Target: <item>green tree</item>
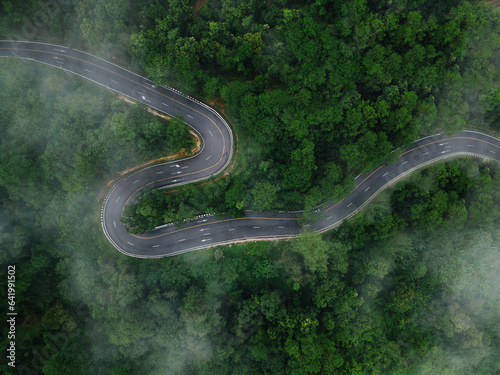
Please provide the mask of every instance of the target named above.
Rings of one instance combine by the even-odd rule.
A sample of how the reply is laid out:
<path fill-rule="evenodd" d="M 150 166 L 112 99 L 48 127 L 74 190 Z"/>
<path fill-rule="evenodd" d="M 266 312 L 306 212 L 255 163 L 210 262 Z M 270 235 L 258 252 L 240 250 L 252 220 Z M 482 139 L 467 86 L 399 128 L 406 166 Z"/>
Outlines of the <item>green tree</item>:
<path fill-rule="evenodd" d="M 319 233 L 310 231 L 303 231 L 298 239 L 293 241 L 291 248 L 291 250 L 303 256 L 305 268 L 312 272 L 326 272 L 328 263 L 330 248 L 329 244 L 325 241 Z"/>

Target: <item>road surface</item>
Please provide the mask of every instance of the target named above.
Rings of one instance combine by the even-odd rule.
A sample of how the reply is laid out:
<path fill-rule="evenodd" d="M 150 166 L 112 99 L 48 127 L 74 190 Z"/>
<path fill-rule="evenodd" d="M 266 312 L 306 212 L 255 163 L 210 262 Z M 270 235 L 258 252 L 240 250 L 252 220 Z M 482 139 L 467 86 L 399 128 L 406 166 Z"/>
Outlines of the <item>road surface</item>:
<path fill-rule="evenodd" d="M 247 211 L 245 217 L 236 219 L 229 217 L 217 219 L 211 215 L 205 215 L 179 226 L 167 225 L 142 235 L 128 234 L 120 220 L 124 206 L 135 199 L 143 188 L 166 188 L 202 180 L 222 172 L 231 160 L 233 148 L 233 136 L 230 128 L 219 114 L 205 104 L 185 96 L 171 88 L 156 86 L 149 80 L 116 65 L 78 50 L 44 43 L 9 41 L 0 41 L 0 57 L 20 58 L 25 62 L 39 62 L 63 70 L 70 75 L 75 74 L 172 116 L 182 115 L 185 122 L 198 132 L 203 139 L 203 148 L 199 154 L 190 158 L 148 167 L 130 175 L 113 186 L 105 199 L 101 213 L 102 228 L 109 241 L 122 253 L 131 256 L 145 258 L 155 258 L 174 255 L 189 251 L 247 240 L 296 237 L 302 229 L 298 223 L 298 212 L 270 212 L 256 213 Z M 473 156 L 500 161 L 500 139 L 474 131 L 465 131 L 453 136 L 438 134 L 417 140 L 401 155 L 397 162 L 387 166 L 381 166 L 372 172 L 357 177 L 355 187 L 349 196 L 339 202 L 325 203 L 319 207 L 322 219 L 309 228 L 322 232 L 334 227 L 357 212 L 365 205 L 382 189 L 407 174 L 428 164 L 447 158 L 461 156 Z"/>

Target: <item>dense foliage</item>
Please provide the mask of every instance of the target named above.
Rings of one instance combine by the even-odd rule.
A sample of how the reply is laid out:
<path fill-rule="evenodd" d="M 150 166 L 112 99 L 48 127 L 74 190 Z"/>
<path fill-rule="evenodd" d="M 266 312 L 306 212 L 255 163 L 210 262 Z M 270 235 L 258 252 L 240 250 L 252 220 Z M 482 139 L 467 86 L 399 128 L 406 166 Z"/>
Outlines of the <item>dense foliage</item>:
<path fill-rule="evenodd" d="M 3 271 L 8 264 L 16 264 L 17 368 L 14 372 L 1 357 L 1 373 L 88 374 L 492 374 L 500 372 L 498 359 L 499 335 L 500 167 L 471 159 L 430 167 L 383 193 L 356 218 L 325 235 L 306 232 L 294 241 L 250 243 L 216 248 L 165 259 L 142 260 L 123 257 L 108 243 L 99 226 L 100 193 L 119 171 L 191 144 L 186 127 L 178 118 L 167 125 L 137 106 L 114 99 L 108 91 L 50 68 L 14 61 L 0 60 L 0 261 Z M 30 1 L 10 0 L 0 3 L 0 35 L 5 38 L 40 39 L 89 50 L 116 61 L 139 64 L 154 80 L 202 93 L 219 104 L 233 122 L 240 142 L 235 166 L 229 177 L 173 193 L 144 195 L 143 215 L 129 218 L 132 227 L 145 228 L 161 221 L 177 221 L 203 211 L 240 215 L 246 206 L 260 211 L 282 207 L 308 207 L 348 192 L 355 174 L 382 161 L 390 150 L 436 128 L 461 129 L 465 124 L 499 130 L 500 94 L 498 87 L 498 10 L 461 0 L 341 1 L 208 1 L 196 13 L 186 0 L 115 0 Z M 0 298 L 6 302 L 6 278 L 0 278 Z M 0 313 L 6 316 L 6 303 L 1 304 Z M 2 330 L 1 347 L 8 341 Z"/>
<path fill-rule="evenodd" d="M 179 85 L 186 91 L 205 92 L 207 98 L 221 97 L 238 133 L 241 144 L 238 163 L 230 181 L 221 182 L 213 190 L 191 189 L 178 196 L 163 197 L 154 194 L 126 211 L 133 232 L 142 232 L 164 223 L 164 219 L 183 220 L 205 212 L 241 214 L 243 207 L 259 211 L 275 209 L 310 209 L 325 201 L 345 196 L 352 188 L 354 175 L 371 169 L 386 159 L 392 150 L 408 145 L 420 135 L 440 130 L 455 131 L 467 125 L 500 130 L 498 111 L 498 53 L 500 44 L 498 11 L 464 1 L 359 2 L 317 2 L 299 7 L 285 1 L 220 2 L 209 1 L 191 18 L 192 9 L 177 2 L 152 5 L 141 13 L 141 30 L 131 36 L 131 52 L 140 59 L 141 67 L 158 82 Z M 204 203 L 199 203 L 204 194 L 208 197 Z"/>
<path fill-rule="evenodd" d="M 18 320 L 16 339 L 19 373 L 72 374 L 163 374 L 168 373 L 191 374 L 354 374 L 377 373 L 408 374 L 494 374 L 500 370 L 496 356 L 500 338 L 497 330 L 500 305 L 497 270 L 500 239 L 500 167 L 470 159 L 430 167 L 382 194 L 366 208 L 362 215 L 325 235 L 304 232 L 299 239 L 282 242 L 263 242 L 215 248 L 166 259 L 144 260 L 122 257 L 104 238 L 98 224 L 99 203 L 93 197 L 99 192 L 97 187 L 75 191 L 60 190 L 54 202 L 45 193 L 54 183 L 18 170 L 26 186 L 38 185 L 40 189 L 0 188 L 2 223 L 2 266 L 16 264 Z M 44 133 L 34 133 L 29 142 L 35 150 L 46 141 Z M 0 279 L 0 297 L 5 298 L 5 278 Z M 25 136 L 12 134 L 2 145 Z M 9 171 L 8 163 L 2 159 L 0 171 Z M 2 373 L 12 373 L 5 363 L 1 365 Z M 80 131 L 72 128 L 69 135 Z M 90 127 L 85 133 L 96 132 Z"/>
<path fill-rule="evenodd" d="M 244 185 L 248 193 L 231 201 L 222 196 L 208 206 L 214 211 L 237 213 L 244 207 L 258 210 L 292 208 L 309 209 L 327 200 L 338 198 L 350 191 L 353 176 L 380 163 L 394 150 L 437 128 L 454 131 L 466 125 L 500 130 L 499 112 L 500 104 L 498 84 L 499 12 L 485 3 L 460 0 L 340 1 L 317 0 L 297 3 L 285 0 L 267 2 L 263 0 L 233 1 L 208 0 L 195 14 L 188 0 L 151 1 L 108 0 L 80 0 L 59 2 L 51 14 L 47 4 L 26 2 L 21 6 L 10 0 L 3 5 L 4 35 L 21 37 L 30 29 L 38 38 L 47 33 L 56 35 L 63 43 L 134 64 L 159 83 L 178 86 L 184 91 L 216 101 L 230 116 L 239 135 L 241 150 L 232 183 L 224 183 L 226 191 Z M 173 217 L 199 211 L 205 207 L 169 205 Z M 50 21 L 42 22 L 37 17 L 21 16 L 36 11 L 46 14 Z M 144 222 L 139 216 L 131 221 Z M 149 217 L 145 221 L 158 221 Z"/>
<path fill-rule="evenodd" d="M 143 69 L 158 82 L 180 84 L 187 90 L 205 91 L 209 98 L 221 94 L 237 124 L 237 128 L 246 138 L 251 136 L 258 158 L 251 161 L 264 161 L 266 171 L 262 174 L 259 162 L 251 162 L 238 179 L 251 187 L 269 183 L 281 191 L 271 203 L 271 207 L 312 207 L 339 194 L 357 173 L 371 169 L 384 160 L 391 151 L 416 139 L 419 134 L 427 133 L 437 125 L 449 130 L 462 128 L 471 115 L 467 108 L 469 102 L 495 100 L 495 89 L 486 85 L 474 85 L 474 94 L 460 92 L 468 83 L 467 74 L 499 79 L 492 69 L 494 61 L 488 60 L 500 45 L 492 30 L 498 30 L 498 15 L 464 1 L 316 1 L 298 8 L 286 1 L 273 1 L 270 5 L 263 0 L 232 2 L 209 0 L 192 19 L 192 9 L 175 1 L 152 5 L 142 13 L 142 29 L 131 37 L 131 52 L 140 58 Z M 248 204 L 258 207 L 260 201 L 249 195 Z"/>

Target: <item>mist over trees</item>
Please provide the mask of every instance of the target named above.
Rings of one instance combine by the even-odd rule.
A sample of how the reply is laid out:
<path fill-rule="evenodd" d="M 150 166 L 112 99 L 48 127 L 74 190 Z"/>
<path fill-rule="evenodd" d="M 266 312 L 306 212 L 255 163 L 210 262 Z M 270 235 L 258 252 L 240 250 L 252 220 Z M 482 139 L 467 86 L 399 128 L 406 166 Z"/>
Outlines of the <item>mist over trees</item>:
<path fill-rule="evenodd" d="M 497 106 L 498 68 L 498 10 L 466 1 L 372 2 L 313 2 L 299 6 L 282 0 L 266 5 L 265 1 L 223 2 L 209 0 L 192 18 L 192 8 L 180 6 L 175 2 L 153 4 L 141 14 L 142 29 L 130 36 L 130 52 L 146 73 L 159 83 L 179 86 L 186 91 L 216 99 L 215 104 L 230 115 L 242 142 L 241 157 L 247 159 L 233 174 L 233 183 L 243 183 L 251 193 L 232 203 L 220 198 L 218 206 L 209 205 L 214 212 L 236 212 L 244 199 L 246 207 L 259 211 L 277 209 L 310 209 L 325 201 L 345 196 L 352 188 L 353 177 L 382 163 L 394 149 L 406 146 L 421 135 L 441 129 L 452 133 L 467 126 L 498 129 Z M 169 207 L 176 217 L 182 212 L 178 204 Z M 139 220 L 130 209 L 131 220 Z M 161 204 L 151 206 L 158 212 Z"/>
<path fill-rule="evenodd" d="M 142 106 L 125 103 L 101 87 L 51 68 L 4 58 L 0 63 L 0 267 L 16 264 L 17 369 L 13 371 L 1 358 L 0 371 L 6 374 L 366 374 L 494 374 L 500 372 L 499 359 L 500 167 L 477 159 L 456 160 L 426 168 L 385 191 L 352 220 L 325 234 L 305 232 L 297 239 L 278 242 L 259 242 L 213 248 L 170 258 L 147 260 L 129 258 L 118 253 L 102 234 L 100 222 L 101 197 L 109 181 L 119 178 L 118 172 L 193 144 L 181 119 L 161 120 L 148 113 Z M 138 204 L 127 206 L 126 222 L 138 232 L 162 222 L 179 221 L 207 211 L 242 216 L 244 209 L 311 208 L 325 200 L 341 197 L 351 189 L 356 174 L 384 160 L 390 151 L 436 129 L 451 131 L 470 126 L 499 131 L 498 46 L 499 12 L 482 2 L 433 0 L 381 1 L 207 1 L 196 13 L 188 1 L 81 0 L 48 2 L 11 0 L 0 3 L 0 37 L 49 41 L 88 50 L 117 63 L 134 67 L 159 83 L 174 85 L 213 104 L 232 121 L 239 140 L 237 159 L 229 177 L 168 193 L 148 192 Z M 6 277 L 0 278 L 0 297 L 7 301 Z M 0 335 L 1 348 L 7 347 L 7 336 Z M 0 311 L 5 317 L 7 305 L 3 303 Z"/>

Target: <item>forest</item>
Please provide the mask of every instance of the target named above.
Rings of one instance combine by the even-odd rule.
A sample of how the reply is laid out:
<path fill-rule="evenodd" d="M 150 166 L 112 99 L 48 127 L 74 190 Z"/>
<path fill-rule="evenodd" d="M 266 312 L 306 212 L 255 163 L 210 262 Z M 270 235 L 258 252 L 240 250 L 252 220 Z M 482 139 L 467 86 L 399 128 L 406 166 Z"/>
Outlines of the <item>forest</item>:
<path fill-rule="evenodd" d="M 500 371 L 499 361 L 500 166 L 470 157 L 434 165 L 415 173 L 383 192 L 355 218 L 324 234 L 304 231 L 296 240 L 249 243 L 207 249 L 170 258 L 147 260 L 128 258 L 117 252 L 103 235 L 99 222 L 103 191 L 125 170 L 194 145 L 182 118 L 164 120 L 149 113 L 142 105 L 124 102 L 105 89 L 61 71 L 12 59 L 0 60 L 0 259 L 2 271 L 16 264 L 16 302 L 19 312 L 16 336 L 17 366 L 14 371 L 1 356 L 0 372 L 10 374 L 494 374 Z M 161 194 L 147 191 L 138 205 L 129 205 L 126 219 L 139 233 L 164 220 L 178 221 L 206 211 L 241 216 L 245 210 L 303 209 L 347 194 L 357 174 L 389 159 L 390 152 L 423 135 L 472 128 L 500 132 L 499 43 L 499 10 L 483 2 L 454 0 L 356 1 L 243 1 L 209 0 L 196 9 L 190 1 L 73 0 L 33 1 L 8 0 L 0 4 L 0 38 L 41 40 L 86 50 L 206 101 L 226 116 L 239 140 L 231 176 Z M 0 296 L 7 302 L 7 279 L 1 271 Z M 1 347 L 7 347 L 6 326 L 2 324 Z M 7 303 L 1 304 L 0 311 L 6 317 Z"/>

